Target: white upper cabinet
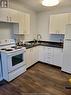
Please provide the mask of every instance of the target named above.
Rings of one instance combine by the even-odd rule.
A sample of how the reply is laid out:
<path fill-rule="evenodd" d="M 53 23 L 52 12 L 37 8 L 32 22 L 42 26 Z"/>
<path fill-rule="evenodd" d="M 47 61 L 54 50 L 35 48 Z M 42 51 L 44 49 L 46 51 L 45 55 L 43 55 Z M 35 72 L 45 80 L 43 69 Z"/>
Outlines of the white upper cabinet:
<path fill-rule="evenodd" d="M 15 23 L 19 23 L 19 19 L 18 21 L 19 17 L 18 18 L 19 11 L 14 10 L 10 9 L 9 13 L 8 17 L 9 15 L 10 21 L 10 22 Z"/>
<path fill-rule="evenodd" d="M 26 13 L 20 12 L 19 12 L 18 17 L 19 23 L 19 27 L 17 23 L 17 26 L 13 27 L 17 29 L 16 30 L 18 29 L 18 31 L 14 31 L 14 34 L 29 34 L 30 32 L 30 15 Z M 15 30 L 15 29 L 14 28 L 14 30 Z"/>
<path fill-rule="evenodd" d="M 68 16 L 68 24 L 71 24 L 71 13 L 69 13 Z"/>
<path fill-rule="evenodd" d="M 30 32 L 30 15 L 26 13 L 24 15 L 24 24 L 23 22 L 24 28 L 24 32 L 25 34 L 29 34 Z"/>
<path fill-rule="evenodd" d="M 68 25 L 68 14 L 64 13 L 65 14 L 61 14 L 51 15 L 50 18 L 49 31 L 50 34 L 64 34 L 65 32 L 65 27 L 67 23 Z"/>
<path fill-rule="evenodd" d="M 0 22 L 5 22 L 12 23 L 16 23 L 16 25 L 14 25 L 14 31 L 15 29 L 14 34 L 29 34 L 30 32 L 30 14 L 29 14 L 22 12 L 18 11 L 8 8 L 0 8 Z"/>
<path fill-rule="evenodd" d="M 24 34 L 25 30 L 24 23 L 24 15 L 21 11 L 19 14 L 19 29 L 18 33 L 15 34 Z M 16 31 L 15 30 L 15 32 L 16 32 Z"/>
<path fill-rule="evenodd" d="M 14 23 L 18 23 L 18 11 L 8 8 L 0 8 L 0 22 L 7 22 Z"/>
<path fill-rule="evenodd" d="M 3 8 L 1 8 L 0 11 L 0 21 L 3 22 L 8 22 L 8 10 L 7 10 Z"/>

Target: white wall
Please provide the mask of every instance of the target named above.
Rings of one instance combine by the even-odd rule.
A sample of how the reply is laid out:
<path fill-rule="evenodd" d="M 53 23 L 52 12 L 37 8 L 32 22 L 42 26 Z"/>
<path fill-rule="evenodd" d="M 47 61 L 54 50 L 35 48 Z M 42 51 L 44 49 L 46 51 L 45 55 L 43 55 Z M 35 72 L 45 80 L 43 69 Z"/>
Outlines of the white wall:
<path fill-rule="evenodd" d="M 59 41 L 61 38 L 63 41 L 63 37 L 64 38 L 62 34 L 62 36 L 58 35 L 60 36 L 56 35 L 49 35 L 49 25 L 50 15 L 55 14 L 64 13 L 71 12 L 71 8 L 61 8 L 63 9 L 58 9 L 51 11 L 47 11 L 38 13 L 38 18 L 37 22 L 38 20 L 37 25 L 38 29 L 38 33 L 42 35 L 42 40 L 49 40 L 53 41 L 51 40 L 55 41 Z M 55 39 L 54 40 L 54 38 L 55 38 Z"/>
<path fill-rule="evenodd" d="M 12 25 L 13 24 L 5 23 L 0 23 L 0 40 L 7 39 L 13 38 L 12 37 L 13 34 L 11 33 L 13 33 L 12 28 L 13 30 Z"/>

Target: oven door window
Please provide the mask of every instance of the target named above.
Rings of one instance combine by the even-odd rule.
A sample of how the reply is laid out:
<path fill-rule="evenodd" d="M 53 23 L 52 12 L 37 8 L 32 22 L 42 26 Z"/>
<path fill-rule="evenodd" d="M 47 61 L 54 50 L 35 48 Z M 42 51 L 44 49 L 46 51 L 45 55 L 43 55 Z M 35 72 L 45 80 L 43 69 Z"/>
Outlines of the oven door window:
<path fill-rule="evenodd" d="M 23 54 L 18 54 L 20 55 L 16 55 L 12 57 L 12 66 L 14 66 L 21 63 L 22 61 L 23 63 Z"/>

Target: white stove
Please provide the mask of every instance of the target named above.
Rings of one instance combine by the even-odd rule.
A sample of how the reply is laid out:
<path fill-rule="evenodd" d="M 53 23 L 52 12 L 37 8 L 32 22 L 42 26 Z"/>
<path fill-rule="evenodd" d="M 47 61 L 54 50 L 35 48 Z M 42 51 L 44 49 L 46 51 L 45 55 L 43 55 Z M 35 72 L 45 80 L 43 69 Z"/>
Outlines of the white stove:
<path fill-rule="evenodd" d="M 2 65 L 3 75 L 3 79 L 7 80 L 5 81 L 10 81 L 14 79 L 18 76 L 26 71 L 25 56 L 25 47 L 20 47 L 15 45 L 15 41 L 12 39 L 7 39 L 9 40 L 4 40 L 0 42 L 0 46 L 1 58 Z"/>

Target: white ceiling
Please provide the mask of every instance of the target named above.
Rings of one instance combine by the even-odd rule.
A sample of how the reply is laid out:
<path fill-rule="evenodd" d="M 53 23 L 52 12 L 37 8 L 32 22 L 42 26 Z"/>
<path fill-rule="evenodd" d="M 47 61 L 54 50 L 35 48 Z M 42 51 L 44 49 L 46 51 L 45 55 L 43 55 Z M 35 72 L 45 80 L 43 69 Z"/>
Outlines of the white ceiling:
<path fill-rule="evenodd" d="M 45 7 L 41 5 L 41 0 L 20 0 L 20 2 L 22 2 L 24 4 L 28 6 L 34 10 L 39 12 L 40 11 L 50 10 L 53 9 L 61 8 L 64 7 L 62 8 L 67 7 L 71 7 L 71 0 L 60 0 L 60 4 L 54 7 Z"/>

